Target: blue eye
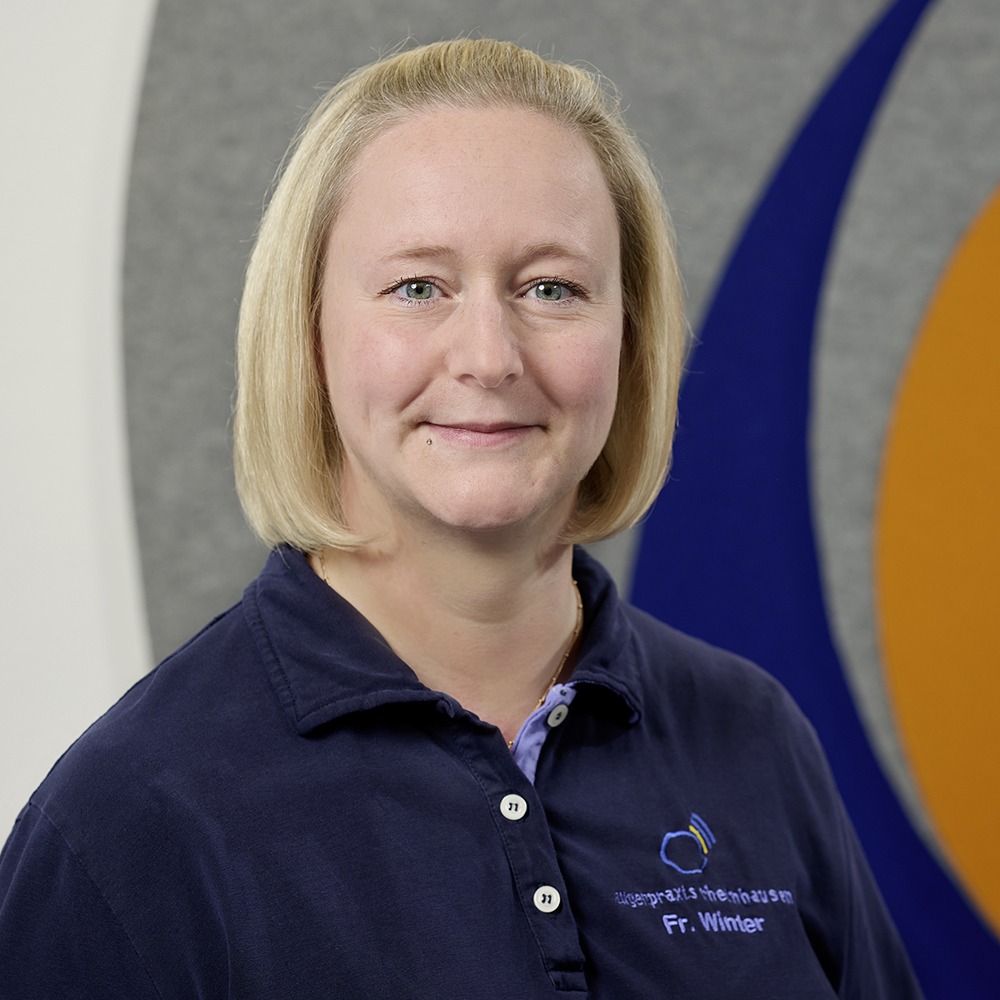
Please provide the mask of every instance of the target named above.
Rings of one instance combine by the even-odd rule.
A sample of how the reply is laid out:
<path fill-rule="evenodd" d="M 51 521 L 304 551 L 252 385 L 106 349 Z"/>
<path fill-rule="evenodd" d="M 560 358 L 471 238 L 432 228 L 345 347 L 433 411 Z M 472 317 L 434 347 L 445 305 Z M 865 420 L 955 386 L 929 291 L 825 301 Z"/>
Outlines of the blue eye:
<path fill-rule="evenodd" d="M 583 295 L 582 290 L 569 282 L 551 280 L 538 282 L 529 290 L 537 300 L 548 302 L 557 302 Z"/>
<path fill-rule="evenodd" d="M 551 282 L 543 282 L 535 286 L 536 297 L 546 301 L 558 301 L 562 299 L 564 295 L 568 290 L 563 286 L 557 283 Z"/>
<path fill-rule="evenodd" d="M 431 282 L 423 280 L 410 280 L 399 286 L 399 290 L 404 297 L 415 300 L 423 300 L 430 299 L 433 295 L 434 286 Z"/>

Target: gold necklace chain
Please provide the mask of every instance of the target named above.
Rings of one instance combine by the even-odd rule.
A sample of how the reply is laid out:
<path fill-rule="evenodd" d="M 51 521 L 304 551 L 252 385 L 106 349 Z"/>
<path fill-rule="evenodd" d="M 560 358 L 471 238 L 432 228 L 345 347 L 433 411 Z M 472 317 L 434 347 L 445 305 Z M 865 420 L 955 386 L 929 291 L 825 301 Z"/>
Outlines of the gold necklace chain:
<path fill-rule="evenodd" d="M 582 627 L 583 617 L 583 606 L 581 594 L 575 579 L 571 578 L 572 585 L 576 596 L 577 608 L 575 626 L 568 644 L 555 673 L 543 691 L 532 712 L 536 711 L 544 704 L 545 700 L 557 681 L 579 636 Z M 512 750 L 514 739 L 508 741 L 508 748 Z"/>

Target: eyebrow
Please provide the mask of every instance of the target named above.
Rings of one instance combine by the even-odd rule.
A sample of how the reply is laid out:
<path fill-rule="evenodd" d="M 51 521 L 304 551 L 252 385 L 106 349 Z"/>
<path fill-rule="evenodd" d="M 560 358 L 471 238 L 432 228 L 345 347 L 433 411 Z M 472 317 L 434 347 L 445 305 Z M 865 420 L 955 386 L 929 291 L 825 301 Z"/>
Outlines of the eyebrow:
<path fill-rule="evenodd" d="M 444 258 L 454 256 L 454 249 L 441 245 L 426 245 L 405 248 L 391 253 L 382 258 L 383 262 L 405 261 L 429 258 Z"/>
<path fill-rule="evenodd" d="M 578 251 L 556 241 L 528 245 L 518 256 L 519 264 L 523 265 L 544 257 L 559 257 L 582 262 L 593 262 L 593 257 L 587 253 Z M 385 256 L 382 261 L 389 263 L 431 258 L 444 259 L 457 256 L 454 249 L 444 245 L 420 245 L 401 249 Z"/>
<path fill-rule="evenodd" d="M 586 263 L 592 263 L 594 259 L 591 254 L 578 250 L 574 250 L 561 243 L 553 242 L 530 245 L 525 248 L 522 258 L 525 263 L 544 257 L 559 257 Z"/>

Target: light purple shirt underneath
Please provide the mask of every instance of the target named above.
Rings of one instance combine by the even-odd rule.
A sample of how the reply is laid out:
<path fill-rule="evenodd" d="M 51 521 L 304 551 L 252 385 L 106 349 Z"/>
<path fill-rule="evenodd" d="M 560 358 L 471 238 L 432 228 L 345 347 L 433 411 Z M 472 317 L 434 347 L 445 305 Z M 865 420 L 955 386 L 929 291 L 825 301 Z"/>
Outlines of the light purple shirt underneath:
<path fill-rule="evenodd" d="M 571 682 L 564 684 L 556 684 L 548 692 L 543 703 L 525 720 L 514 741 L 512 751 L 515 762 L 533 785 L 541 749 L 550 731 L 565 721 L 570 705 L 575 697 L 575 684 Z"/>

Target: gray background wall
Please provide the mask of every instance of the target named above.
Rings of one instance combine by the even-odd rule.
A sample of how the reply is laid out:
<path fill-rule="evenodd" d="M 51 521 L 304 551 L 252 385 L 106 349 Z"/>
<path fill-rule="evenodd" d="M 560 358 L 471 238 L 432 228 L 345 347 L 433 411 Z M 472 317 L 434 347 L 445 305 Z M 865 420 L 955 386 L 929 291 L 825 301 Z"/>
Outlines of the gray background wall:
<path fill-rule="evenodd" d="M 657 162 L 676 224 L 692 317 L 696 322 L 735 233 L 805 109 L 883 3 L 872 0 L 645 0 L 550 2 L 171 0 L 150 0 L 95 0 L 84 13 L 68 0 L 48 0 L 27 12 L 3 12 L 5 129 L 17 155 L 4 157 L 5 190 L 15 193 L 3 270 L 7 391 L 3 404 L 3 510 L 10 533 L 4 577 L 1 678 L 8 695 L 0 722 L 0 825 L 6 826 L 59 751 L 128 683 L 238 597 L 265 557 L 242 523 L 232 484 L 228 427 L 233 378 L 233 341 L 243 268 L 268 184 L 297 123 L 327 85 L 408 36 L 420 42 L 469 33 L 512 39 L 557 58 L 593 63 L 621 87 L 631 122 Z M 815 484 L 824 569 L 841 648 L 874 743 L 915 818 L 927 828 L 895 735 L 875 643 L 870 580 L 870 533 L 880 445 L 901 367 L 928 297 L 959 235 L 1000 178 L 1000 27 L 991 0 L 944 0 L 927 18 L 889 94 L 850 194 L 823 304 L 814 427 Z M 632 537 L 603 545 L 602 556 L 627 583 Z"/>

